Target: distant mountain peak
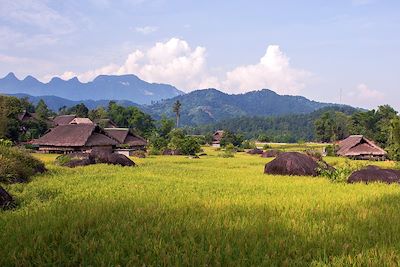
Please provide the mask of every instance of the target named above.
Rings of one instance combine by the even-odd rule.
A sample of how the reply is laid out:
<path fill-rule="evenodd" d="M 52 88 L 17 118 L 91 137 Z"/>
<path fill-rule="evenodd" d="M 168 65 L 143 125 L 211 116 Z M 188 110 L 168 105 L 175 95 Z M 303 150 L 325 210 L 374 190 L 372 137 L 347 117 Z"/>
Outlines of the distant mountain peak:
<path fill-rule="evenodd" d="M 13 94 L 28 94 L 34 96 L 51 95 L 76 101 L 84 99 L 102 100 L 107 99 L 126 100 L 133 101 L 140 104 L 149 104 L 155 101 L 171 98 L 184 93 L 171 85 L 165 84 L 150 83 L 142 80 L 137 76 L 133 74 L 119 75 L 100 75 L 91 81 L 86 83 L 80 82 L 77 77 L 68 80 L 64 80 L 59 77 L 54 77 L 47 83 L 40 82 L 32 76 L 28 76 L 21 82 L 11 71 L 7 76 L 0 80 L 0 93 Z"/>
<path fill-rule="evenodd" d="M 3 79 L 10 80 L 15 80 L 20 81 L 15 75 L 13 72 L 9 72 Z"/>

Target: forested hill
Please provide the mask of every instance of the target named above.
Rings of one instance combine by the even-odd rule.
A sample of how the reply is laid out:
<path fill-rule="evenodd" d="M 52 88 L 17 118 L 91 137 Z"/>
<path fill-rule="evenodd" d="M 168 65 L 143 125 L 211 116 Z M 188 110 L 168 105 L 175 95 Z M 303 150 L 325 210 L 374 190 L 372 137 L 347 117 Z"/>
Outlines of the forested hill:
<path fill-rule="evenodd" d="M 155 119 L 159 119 L 164 115 L 169 118 L 175 117 L 172 108 L 175 102 L 179 100 L 182 104 L 180 113 L 182 126 L 194 126 L 211 124 L 223 120 L 227 120 L 242 117 L 261 117 L 308 114 L 325 107 L 333 106 L 340 107 L 339 105 L 324 103 L 313 101 L 301 96 L 280 95 L 270 90 L 265 89 L 258 91 L 254 91 L 243 94 L 232 95 L 224 93 L 215 89 L 199 90 L 172 98 L 160 101 L 150 105 L 142 105 L 126 100 L 120 100 L 116 102 L 123 106 L 134 106 L 149 114 Z M 107 107 L 110 100 L 89 100 L 75 101 L 53 96 L 39 96 L 35 97 L 24 94 L 13 94 L 20 98 L 26 97 L 36 105 L 41 98 L 45 101 L 49 108 L 56 112 L 63 106 L 70 107 L 82 103 L 86 105 L 89 109 L 94 109 L 100 106 Z"/>
<path fill-rule="evenodd" d="M 325 107 L 334 105 L 335 104 L 322 103 L 310 100 L 301 96 L 280 95 L 270 90 L 266 89 L 235 95 L 230 95 L 214 89 L 204 89 L 195 91 L 156 103 L 150 106 L 146 106 L 145 110 L 155 117 L 160 117 L 163 113 L 170 117 L 174 116 L 172 109 L 173 103 L 178 100 L 182 103 L 181 118 L 182 125 L 200 125 L 212 123 L 225 119 L 244 117 L 260 116 L 259 117 L 284 115 L 291 114 L 306 114 Z"/>
<path fill-rule="evenodd" d="M 306 141 L 312 141 L 316 140 L 314 123 L 324 113 L 328 111 L 337 112 L 341 112 L 348 115 L 351 115 L 360 110 L 349 106 L 334 106 L 332 107 L 326 107 L 307 114 L 295 114 L 279 116 L 261 117 L 246 117 L 234 118 L 222 120 L 216 123 L 194 127 L 187 127 L 187 130 L 192 134 L 206 134 L 214 131 L 220 129 L 228 130 L 237 133 L 242 133 L 246 139 L 259 139 L 259 136 L 263 135 L 268 137 L 269 141 L 276 142 L 289 142 L 287 143 L 297 142 L 301 140 Z"/>

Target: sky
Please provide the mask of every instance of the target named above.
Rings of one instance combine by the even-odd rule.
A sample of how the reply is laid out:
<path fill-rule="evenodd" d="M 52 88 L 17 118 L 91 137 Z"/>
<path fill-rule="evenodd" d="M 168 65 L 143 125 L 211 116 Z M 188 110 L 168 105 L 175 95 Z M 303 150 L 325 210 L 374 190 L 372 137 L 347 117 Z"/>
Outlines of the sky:
<path fill-rule="evenodd" d="M 184 92 L 206 88 L 215 88 L 228 93 L 240 93 L 267 88 L 280 94 L 301 95 L 314 100 L 347 104 L 367 108 L 375 108 L 379 105 L 390 104 L 400 111 L 400 74 L 400 1 L 396 0 L 303 0 L 261 1 L 223 0 L 217 1 L 169 0 L 0 0 L 0 78 L 13 71 L 19 79 L 32 75 L 42 81 L 47 81 L 56 75 L 66 80 L 76 76 L 84 83 L 101 74 L 134 74 L 147 81 L 172 84 Z"/>

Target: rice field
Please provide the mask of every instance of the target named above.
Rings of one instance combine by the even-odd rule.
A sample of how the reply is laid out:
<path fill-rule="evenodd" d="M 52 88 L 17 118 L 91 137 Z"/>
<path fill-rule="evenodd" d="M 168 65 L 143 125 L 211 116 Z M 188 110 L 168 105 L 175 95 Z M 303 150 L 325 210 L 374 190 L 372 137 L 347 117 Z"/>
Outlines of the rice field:
<path fill-rule="evenodd" d="M 207 148 L 207 156 L 195 159 L 179 156 L 152 156 L 145 159 L 133 159 L 139 165 L 134 168 L 100 165 L 71 169 L 54 166 L 54 155 L 36 155 L 46 162 L 49 172 L 35 177 L 30 183 L 5 186 L 19 202 L 17 210 L 0 212 L 0 266 L 272 266 L 341 266 L 345 265 L 366 266 L 397 266 L 400 262 L 400 188 L 396 185 L 370 184 L 371 185 L 334 183 L 324 178 L 271 176 L 263 174 L 264 164 L 271 160 L 238 152 L 234 158 L 219 158 L 213 149 Z M 328 157 L 327 161 L 336 165 L 344 164 L 344 159 Z M 386 162 L 375 162 L 382 166 L 390 167 L 394 163 Z M 351 164 L 366 164 L 363 162 L 351 162 Z"/>

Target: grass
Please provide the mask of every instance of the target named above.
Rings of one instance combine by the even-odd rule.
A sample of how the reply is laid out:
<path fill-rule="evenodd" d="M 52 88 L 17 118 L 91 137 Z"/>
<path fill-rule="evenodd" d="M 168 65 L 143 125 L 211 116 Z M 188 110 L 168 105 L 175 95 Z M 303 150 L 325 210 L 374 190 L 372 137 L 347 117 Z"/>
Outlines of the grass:
<path fill-rule="evenodd" d="M 144 159 L 134 159 L 139 167 L 131 168 L 102 165 L 95 165 L 73 169 L 64 168 L 53 165 L 54 155 L 37 155 L 45 161 L 50 171 L 46 174 L 36 176 L 31 183 L 5 186 L 19 200 L 19 208 L 13 211 L 0 212 L 0 266 L 79 266 L 182 266 L 224 266 L 228 265 L 241 266 L 309 266 L 332 265 L 397 266 L 400 260 L 400 187 L 396 185 L 373 184 L 369 185 L 332 183 L 324 178 L 272 176 L 263 174 L 264 164 L 270 160 L 241 153 L 232 158 L 220 158 L 214 150 L 207 148 L 208 156 L 197 159 L 175 156 L 154 156 Z M 329 158 L 326 160 L 337 165 L 345 164 L 343 159 Z M 391 162 L 373 162 L 382 166 L 391 167 Z"/>

